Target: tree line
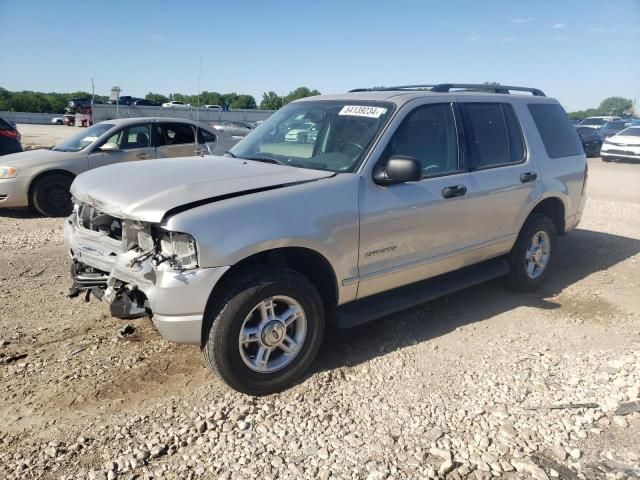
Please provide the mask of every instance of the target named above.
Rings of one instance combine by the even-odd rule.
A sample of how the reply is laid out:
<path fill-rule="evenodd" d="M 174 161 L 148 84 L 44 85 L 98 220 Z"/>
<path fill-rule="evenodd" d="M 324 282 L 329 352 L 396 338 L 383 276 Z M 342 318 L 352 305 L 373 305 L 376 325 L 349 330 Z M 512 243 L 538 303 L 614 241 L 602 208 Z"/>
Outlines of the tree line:
<path fill-rule="evenodd" d="M 67 93 L 24 91 L 12 92 L 0 86 L 0 111 L 30 112 L 37 113 L 65 113 L 69 100 L 76 98 L 91 98 L 91 93 L 82 91 Z M 244 94 L 203 91 L 200 95 L 190 95 L 179 93 L 172 93 L 168 95 L 150 92 L 145 95 L 145 99 L 159 103 L 164 103 L 172 100 L 187 103 L 193 106 L 202 105 L 217 105 L 231 109 L 254 109 L 258 108 L 257 100 L 251 95 Z M 264 93 L 259 107 L 266 110 L 276 110 L 294 100 L 320 94 L 318 90 L 300 87 L 283 96 L 278 95 L 272 91 Z M 107 103 L 110 98 L 106 96 L 96 95 L 95 100 Z"/>
<path fill-rule="evenodd" d="M 588 117 L 595 116 L 603 116 L 607 115 L 620 116 L 629 116 L 634 114 L 633 109 L 634 105 L 632 100 L 619 97 L 608 97 L 600 103 L 598 107 L 569 113 L 570 118 L 573 120 L 581 120 Z"/>
<path fill-rule="evenodd" d="M 90 98 L 92 94 L 82 91 L 67 93 L 48 93 L 29 91 L 13 92 L 0 87 L 0 111 L 32 112 L 43 113 L 64 113 L 70 99 L 75 98 Z M 217 105 L 231 109 L 253 109 L 258 108 L 257 100 L 251 95 L 232 93 L 221 94 L 217 92 L 204 91 L 199 95 L 189 95 L 178 93 L 166 95 L 150 92 L 144 98 L 161 104 L 173 100 L 188 103 L 193 106 L 200 105 Z M 633 106 L 632 100 L 619 97 L 609 97 L 602 101 L 598 107 L 569 113 L 571 120 L 580 120 L 590 116 L 607 115 L 614 115 L 619 116 L 632 114 Z M 265 92 L 259 105 L 260 109 L 269 110 L 276 110 L 294 100 L 321 94 L 318 90 L 303 87 L 299 87 L 282 97 L 273 91 Z M 110 99 L 106 96 L 95 95 L 95 99 L 105 103 Z M 496 82 L 485 82 L 485 84 L 500 85 Z"/>

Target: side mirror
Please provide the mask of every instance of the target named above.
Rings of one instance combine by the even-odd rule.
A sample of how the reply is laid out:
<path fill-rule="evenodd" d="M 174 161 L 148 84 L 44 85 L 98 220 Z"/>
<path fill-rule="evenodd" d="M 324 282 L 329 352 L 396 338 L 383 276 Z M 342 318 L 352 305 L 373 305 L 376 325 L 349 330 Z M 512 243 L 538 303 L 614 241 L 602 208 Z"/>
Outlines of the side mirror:
<path fill-rule="evenodd" d="M 415 157 L 396 155 L 388 158 L 386 162 L 379 162 L 374 169 L 373 178 L 375 183 L 382 186 L 386 186 L 399 183 L 418 181 L 422 179 L 421 164 Z"/>
<path fill-rule="evenodd" d="M 106 152 L 111 152 L 119 150 L 119 146 L 115 143 L 106 143 L 100 147 L 100 150 Z"/>

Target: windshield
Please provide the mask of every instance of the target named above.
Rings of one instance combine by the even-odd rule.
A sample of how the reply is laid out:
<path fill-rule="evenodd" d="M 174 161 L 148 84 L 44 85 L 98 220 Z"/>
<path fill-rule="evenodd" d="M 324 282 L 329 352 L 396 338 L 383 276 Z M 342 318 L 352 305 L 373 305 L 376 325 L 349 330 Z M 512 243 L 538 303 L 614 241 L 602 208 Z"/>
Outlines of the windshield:
<path fill-rule="evenodd" d="M 53 147 L 52 151 L 75 152 L 82 150 L 95 141 L 96 139 L 115 126 L 112 124 L 99 123 L 86 129 L 82 129 L 81 131 Z"/>
<path fill-rule="evenodd" d="M 630 127 L 618 133 L 617 136 L 633 136 L 640 137 L 640 127 Z"/>
<path fill-rule="evenodd" d="M 394 107 L 387 103 L 351 100 L 347 102 L 343 101 L 306 101 L 287 105 L 258 126 L 246 137 L 231 149 L 230 153 L 238 158 L 270 161 L 298 167 L 325 170 L 336 172 L 353 172 L 361 161 L 368 147 L 386 122 Z"/>
<path fill-rule="evenodd" d="M 589 118 L 584 120 L 579 124 L 584 125 L 602 125 L 606 123 L 604 119 L 598 118 L 593 118 L 589 119 Z"/>

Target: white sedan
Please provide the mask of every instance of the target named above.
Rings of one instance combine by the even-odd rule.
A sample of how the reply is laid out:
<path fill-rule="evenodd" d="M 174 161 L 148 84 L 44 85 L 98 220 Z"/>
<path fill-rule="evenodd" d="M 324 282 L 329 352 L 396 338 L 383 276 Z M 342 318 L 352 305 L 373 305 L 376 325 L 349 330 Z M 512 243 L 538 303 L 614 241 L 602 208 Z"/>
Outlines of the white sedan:
<path fill-rule="evenodd" d="M 162 104 L 162 107 L 169 108 L 191 108 L 191 104 L 185 104 L 184 102 L 176 101 L 171 101 Z"/>
<path fill-rule="evenodd" d="M 633 126 L 623 130 L 616 135 L 606 138 L 602 145 L 600 154 L 603 161 L 614 161 L 619 159 L 636 160 L 640 160 L 640 126 Z"/>

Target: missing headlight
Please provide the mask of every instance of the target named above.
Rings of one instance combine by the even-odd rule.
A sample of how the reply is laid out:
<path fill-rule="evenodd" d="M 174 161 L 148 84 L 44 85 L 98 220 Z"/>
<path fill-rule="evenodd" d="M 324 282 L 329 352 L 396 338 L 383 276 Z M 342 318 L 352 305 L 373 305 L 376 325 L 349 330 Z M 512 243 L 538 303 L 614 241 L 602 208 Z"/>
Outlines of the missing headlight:
<path fill-rule="evenodd" d="M 161 255 L 167 258 L 168 262 L 174 269 L 181 270 L 193 269 L 198 267 L 198 262 L 196 244 L 195 239 L 190 235 L 182 233 L 166 232 L 160 238 L 159 242 Z"/>

